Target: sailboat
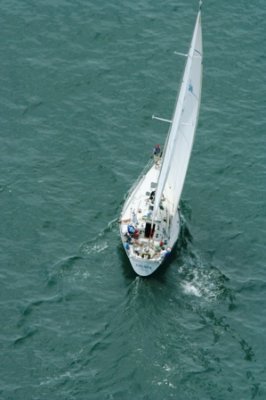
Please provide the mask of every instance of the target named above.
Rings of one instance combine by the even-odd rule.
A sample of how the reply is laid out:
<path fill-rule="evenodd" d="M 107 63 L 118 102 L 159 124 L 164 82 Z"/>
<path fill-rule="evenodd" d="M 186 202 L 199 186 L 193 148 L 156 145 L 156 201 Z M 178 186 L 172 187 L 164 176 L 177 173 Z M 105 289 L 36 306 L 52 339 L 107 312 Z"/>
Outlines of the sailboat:
<path fill-rule="evenodd" d="M 168 257 L 177 241 L 180 232 L 181 224 L 179 204 L 191 154 L 194 140 L 200 107 L 202 80 L 202 59 L 203 55 L 202 42 L 201 13 L 201 1 L 197 16 L 188 54 L 176 53 L 186 57 L 186 63 L 179 92 L 171 120 L 155 117 L 160 120 L 168 122 L 170 126 L 162 153 L 158 144 L 155 148 L 152 164 L 139 178 L 130 190 L 123 206 L 119 221 L 120 225 L 120 234 L 125 251 L 135 272 L 141 276 L 151 275 Z"/>

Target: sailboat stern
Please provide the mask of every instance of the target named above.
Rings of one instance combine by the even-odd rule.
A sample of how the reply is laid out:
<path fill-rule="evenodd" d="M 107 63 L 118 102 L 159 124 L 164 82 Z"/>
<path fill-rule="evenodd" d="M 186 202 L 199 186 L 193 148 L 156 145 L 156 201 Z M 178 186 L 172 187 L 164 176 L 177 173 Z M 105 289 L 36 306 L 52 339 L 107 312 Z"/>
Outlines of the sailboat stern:
<path fill-rule="evenodd" d="M 130 257 L 129 255 L 129 259 L 133 269 L 138 275 L 143 277 L 148 276 L 155 272 L 159 267 L 163 261 L 163 259 L 156 260 L 138 259 L 135 257 Z"/>
<path fill-rule="evenodd" d="M 155 272 L 164 262 L 170 255 L 179 235 L 181 224 L 179 209 L 176 213 L 171 219 L 171 223 L 169 227 L 169 231 L 170 235 L 162 236 L 160 242 L 155 240 L 151 240 L 147 238 L 139 238 L 135 239 L 127 234 L 128 228 L 134 225 L 122 225 L 120 232 L 125 251 L 133 269 L 139 276 L 148 276 Z M 154 235 L 158 237 L 159 232 L 155 230 Z M 164 227 L 161 227 L 163 233 L 166 233 Z"/>

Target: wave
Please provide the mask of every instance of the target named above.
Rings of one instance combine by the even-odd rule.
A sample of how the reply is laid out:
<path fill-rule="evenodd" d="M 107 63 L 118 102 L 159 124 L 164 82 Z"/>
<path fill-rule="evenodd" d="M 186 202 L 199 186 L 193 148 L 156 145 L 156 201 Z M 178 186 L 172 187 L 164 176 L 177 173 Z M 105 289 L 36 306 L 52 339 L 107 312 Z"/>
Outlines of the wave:
<path fill-rule="evenodd" d="M 114 231 L 114 227 L 116 226 L 118 221 L 117 218 L 108 222 L 108 223 L 94 238 L 83 243 L 81 245 L 79 250 L 82 255 L 87 256 L 93 254 L 101 253 L 105 251 L 109 248 L 109 243 L 110 239 L 109 234 L 110 233 Z"/>

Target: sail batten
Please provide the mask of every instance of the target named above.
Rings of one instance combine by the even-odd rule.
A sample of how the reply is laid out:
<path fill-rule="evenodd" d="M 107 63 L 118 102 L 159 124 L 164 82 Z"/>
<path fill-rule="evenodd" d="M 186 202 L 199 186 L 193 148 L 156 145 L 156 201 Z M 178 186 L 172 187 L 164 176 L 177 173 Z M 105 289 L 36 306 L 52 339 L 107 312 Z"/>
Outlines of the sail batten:
<path fill-rule="evenodd" d="M 153 214 L 155 218 L 158 211 L 163 193 L 167 191 L 169 195 L 173 197 L 174 208 L 173 212 L 175 212 L 179 202 L 188 165 L 192 148 L 197 121 L 201 92 L 201 84 L 202 66 L 201 67 L 202 56 L 201 12 L 199 10 L 188 54 L 179 94 L 174 111 L 172 120 L 164 148 L 164 152 L 161 164 L 161 168 L 158 180 L 156 193 L 155 197 Z M 177 179 L 177 171 L 178 173 L 178 182 Z"/>

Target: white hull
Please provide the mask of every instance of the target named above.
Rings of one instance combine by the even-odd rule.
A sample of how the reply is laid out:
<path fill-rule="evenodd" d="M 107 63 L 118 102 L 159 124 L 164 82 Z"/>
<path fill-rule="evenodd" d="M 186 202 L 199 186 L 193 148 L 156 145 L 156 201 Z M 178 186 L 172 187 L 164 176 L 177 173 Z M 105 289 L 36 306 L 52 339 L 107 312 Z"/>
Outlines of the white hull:
<path fill-rule="evenodd" d="M 129 194 L 122 211 L 120 221 L 120 234 L 126 253 L 135 272 L 141 276 L 148 276 L 158 269 L 170 252 L 178 238 L 180 230 L 180 218 L 178 210 L 173 216 L 171 213 L 171 202 L 166 197 L 162 202 L 160 212 L 156 220 L 152 222 L 150 211 L 153 203 L 150 197 L 151 193 L 159 172 L 160 165 L 155 163 L 146 174 L 139 181 L 133 191 Z M 134 225 L 139 232 L 139 236 L 136 239 L 132 238 L 128 243 L 128 238 L 127 229 L 129 225 Z M 147 224 L 156 227 L 151 237 L 147 233 Z"/>

